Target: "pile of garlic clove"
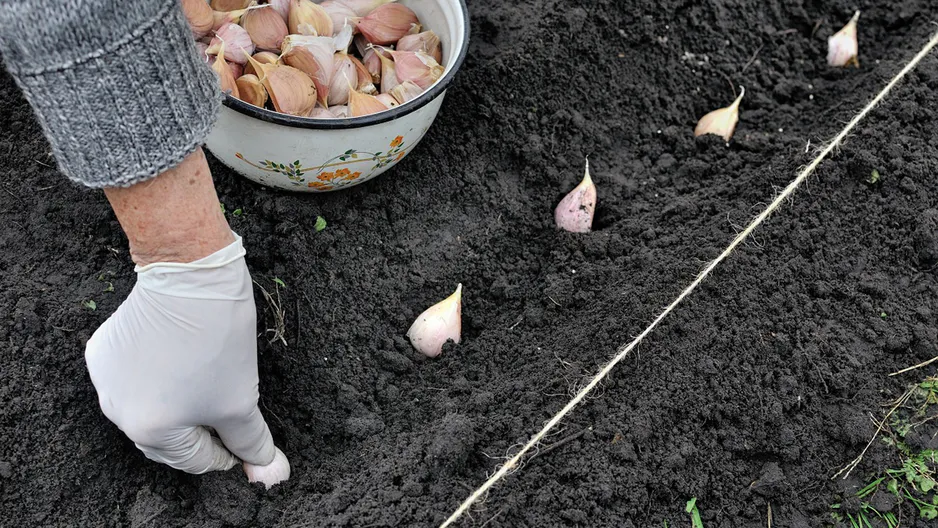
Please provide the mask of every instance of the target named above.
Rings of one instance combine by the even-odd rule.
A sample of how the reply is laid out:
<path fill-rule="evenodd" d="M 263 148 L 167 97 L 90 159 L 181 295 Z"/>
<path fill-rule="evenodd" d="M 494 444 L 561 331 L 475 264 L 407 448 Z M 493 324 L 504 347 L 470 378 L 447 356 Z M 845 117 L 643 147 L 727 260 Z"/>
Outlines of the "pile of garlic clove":
<path fill-rule="evenodd" d="M 312 0 L 219 0 L 180 0 L 202 57 L 217 74 L 223 91 L 252 105 L 295 116 L 329 119 L 365 116 L 393 108 L 418 97 L 444 75 L 440 37 L 431 30 L 424 30 L 412 9 L 391 0 L 327 0 L 317 3 Z"/>

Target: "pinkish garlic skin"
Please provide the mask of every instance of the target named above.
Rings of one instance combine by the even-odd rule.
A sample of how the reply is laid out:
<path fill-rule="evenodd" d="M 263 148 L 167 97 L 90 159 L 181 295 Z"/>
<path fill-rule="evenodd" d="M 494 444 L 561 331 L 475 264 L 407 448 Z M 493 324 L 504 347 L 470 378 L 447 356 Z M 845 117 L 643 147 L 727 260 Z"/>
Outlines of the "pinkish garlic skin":
<path fill-rule="evenodd" d="M 430 307 L 418 316 L 408 331 L 407 335 L 413 347 L 419 352 L 433 359 L 442 353 L 442 348 L 446 342 L 451 341 L 457 344 L 461 341 L 461 305 L 462 285 L 459 284 L 455 292 L 447 298 Z"/>
<path fill-rule="evenodd" d="M 248 478 L 251 483 L 259 482 L 264 484 L 267 490 L 276 485 L 289 479 L 291 474 L 291 469 L 290 464 L 286 456 L 279 448 L 275 448 L 275 456 L 273 461 L 269 464 L 265 466 L 256 465 L 243 462 L 243 469 Z"/>
<path fill-rule="evenodd" d="M 244 65 L 247 61 L 247 55 L 253 55 L 255 50 L 255 46 L 246 30 L 237 24 L 227 23 L 216 31 L 216 35 L 212 40 L 206 52 L 209 54 L 217 54 L 221 47 L 221 43 L 225 41 L 226 45 L 224 51 L 225 59 L 230 62 L 234 62 Z"/>
<path fill-rule="evenodd" d="M 586 174 L 582 182 L 559 203 L 555 210 L 555 222 L 558 228 L 569 232 L 582 233 L 587 233 L 591 231 L 597 197 L 596 187 L 590 179 L 587 161 Z"/>

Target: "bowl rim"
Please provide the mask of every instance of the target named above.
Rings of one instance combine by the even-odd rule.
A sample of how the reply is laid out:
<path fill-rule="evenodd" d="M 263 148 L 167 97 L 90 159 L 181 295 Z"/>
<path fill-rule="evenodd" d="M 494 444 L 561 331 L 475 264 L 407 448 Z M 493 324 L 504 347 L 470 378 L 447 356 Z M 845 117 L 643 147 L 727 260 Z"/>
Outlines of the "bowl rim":
<path fill-rule="evenodd" d="M 321 119 L 288 115 L 252 105 L 225 93 L 223 101 L 224 105 L 240 113 L 259 120 L 281 125 L 297 128 L 328 130 L 361 128 L 391 121 L 416 111 L 425 106 L 442 94 L 454 78 L 466 57 L 470 38 L 470 20 L 466 0 L 457 0 L 465 26 L 464 39 L 453 64 L 435 84 L 415 99 L 404 104 L 376 114 L 352 118 Z"/>

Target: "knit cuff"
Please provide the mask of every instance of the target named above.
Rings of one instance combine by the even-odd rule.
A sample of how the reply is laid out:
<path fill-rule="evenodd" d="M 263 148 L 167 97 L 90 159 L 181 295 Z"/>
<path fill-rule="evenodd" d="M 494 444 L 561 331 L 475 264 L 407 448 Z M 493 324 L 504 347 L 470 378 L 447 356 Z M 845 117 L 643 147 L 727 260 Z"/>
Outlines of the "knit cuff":
<path fill-rule="evenodd" d="M 177 0 L 162 0 L 154 16 L 117 41 L 79 57 L 62 63 L 30 68 L 28 64 L 9 64 L 11 71 L 37 114 L 61 171 L 72 180 L 93 188 L 129 186 L 153 177 L 175 166 L 202 144 L 213 126 L 221 99 L 217 77 L 199 57 L 191 32 Z"/>

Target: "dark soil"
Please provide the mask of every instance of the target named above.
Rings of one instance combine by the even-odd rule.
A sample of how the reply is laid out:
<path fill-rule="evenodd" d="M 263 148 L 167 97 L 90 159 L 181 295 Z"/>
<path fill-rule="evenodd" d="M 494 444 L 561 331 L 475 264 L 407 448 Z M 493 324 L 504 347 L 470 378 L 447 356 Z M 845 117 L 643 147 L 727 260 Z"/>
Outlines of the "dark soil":
<path fill-rule="evenodd" d="M 813 149 L 835 134 L 920 48 L 934 29 L 929 0 L 861 1 L 861 69 L 832 70 L 825 65 L 826 38 L 851 16 L 856 0 L 597 0 L 590 2 L 473 0 L 471 52 L 434 128 L 417 150 L 385 177 L 342 193 L 315 196 L 274 192 L 248 182 L 212 160 L 217 185 L 233 226 L 246 240 L 253 277 L 272 289 L 274 276 L 286 282 L 287 345 L 260 340 L 262 406 L 277 441 L 293 462 L 293 479 L 267 493 L 247 484 L 240 471 L 191 477 L 147 461 L 100 412 L 83 360 L 83 344 L 129 292 L 135 280 L 123 236 L 101 193 L 74 187 L 56 173 L 40 129 L 10 78 L 0 75 L 0 313 L 0 526 L 432 526 L 440 522 L 511 453 L 570 398 L 572 390 L 654 317 L 813 154 Z M 934 367 L 891 378 L 886 374 L 938 355 L 938 156 L 938 56 L 932 55 L 861 126 L 800 192 L 663 324 L 517 473 L 501 482 L 462 526 L 689 526 L 684 503 L 696 496 L 706 527 L 764 527 L 770 503 L 775 527 L 818 527 L 830 522 L 830 505 L 898 457 L 878 442 L 846 483 L 830 477 L 864 448 L 883 405 Z M 464 341 L 435 360 L 421 360 L 403 335 L 418 312 L 450 293 L 459 281 L 464 284 Z M 595 232 L 586 236 L 558 232 L 552 226 L 552 207 L 579 181 L 587 154 L 600 192 Z M 733 99 L 728 80 L 748 89 L 733 142 L 691 136 L 697 117 Z M 925 526 L 908 506 L 900 507 L 905 526 Z M 273 319 L 258 294 L 261 332 Z M 329 221 L 322 233 L 312 229 L 317 214 Z M 877 185 L 864 182 L 875 168 L 883 177 Z"/>

